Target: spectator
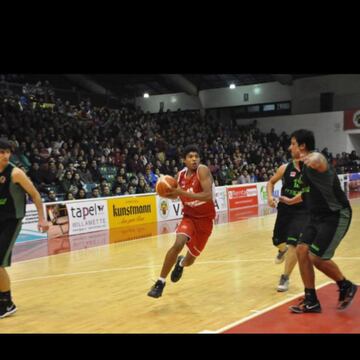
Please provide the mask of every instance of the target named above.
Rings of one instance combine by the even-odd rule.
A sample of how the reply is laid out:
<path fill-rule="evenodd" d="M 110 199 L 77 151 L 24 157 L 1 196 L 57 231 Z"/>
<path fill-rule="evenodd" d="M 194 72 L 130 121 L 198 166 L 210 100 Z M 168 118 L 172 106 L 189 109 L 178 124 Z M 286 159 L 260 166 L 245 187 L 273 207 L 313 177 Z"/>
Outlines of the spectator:
<path fill-rule="evenodd" d="M 54 202 L 58 201 L 58 199 L 54 190 L 49 190 L 48 192 L 47 199 L 46 197 L 45 202 Z"/>
<path fill-rule="evenodd" d="M 86 192 L 84 188 L 80 188 L 78 191 L 77 196 L 76 194 L 76 199 L 83 200 L 81 199 L 86 199 L 87 197 L 87 196 Z"/>
<path fill-rule="evenodd" d="M 101 197 L 99 188 L 98 187 L 94 187 L 92 190 L 91 197 L 94 198 L 99 198 Z"/>
<path fill-rule="evenodd" d="M 75 199 L 73 193 L 69 191 L 69 192 L 66 193 L 65 197 L 65 201 L 73 200 Z"/>
<path fill-rule="evenodd" d="M 92 183 L 93 181 L 92 175 L 90 171 L 87 169 L 86 160 L 85 162 L 84 160 L 80 162 L 80 166 L 77 171 L 80 176 L 81 181 L 85 183 Z"/>

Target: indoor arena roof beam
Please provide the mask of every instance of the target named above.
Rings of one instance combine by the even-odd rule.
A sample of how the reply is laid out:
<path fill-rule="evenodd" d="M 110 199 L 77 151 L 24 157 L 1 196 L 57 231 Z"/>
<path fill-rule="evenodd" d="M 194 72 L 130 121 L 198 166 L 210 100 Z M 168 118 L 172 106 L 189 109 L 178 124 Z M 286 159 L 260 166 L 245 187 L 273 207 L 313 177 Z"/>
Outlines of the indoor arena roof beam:
<path fill-rule="evenodd" d="M 64 74 L 65 78 L 66 77 L 74 83 L 91 92 L 96 94 L 107 95 L 113 95 L 111 92 L 96 82 L 92 80 L 91 80 L 85 76 L 80 74 Z"/>
<path fill-rule="evenodd" d="M 292 85 L 293 81 L 293 76 L 290 74 L 272 74 L 272 75 L 276 81 L 283 85 Z"/>
<path fill-rule="evenodd" d="M 196 86 L 190 81 L 181 75 L 179 74 L 162 74 L 163 77 L 167 80 L 172 83 L 183 91 L 189 95 L 198 96 L 198 90 Z"/>

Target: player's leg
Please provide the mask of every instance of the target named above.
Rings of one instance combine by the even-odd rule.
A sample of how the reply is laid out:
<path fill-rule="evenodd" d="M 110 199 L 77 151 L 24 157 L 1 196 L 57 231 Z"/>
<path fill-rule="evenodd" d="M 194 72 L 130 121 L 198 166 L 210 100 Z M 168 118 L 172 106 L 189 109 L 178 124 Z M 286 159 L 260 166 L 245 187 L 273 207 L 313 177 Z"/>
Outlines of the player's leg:
<path fill-rule="evenodd" d="M 285 260 L 284 269 L 284 273 L 281 275 L 277 291 L 282 292 L 289 290 L 290 276 L 293 270 L 296 265 L 297 261 L 296 247 L 299 239 L 300 234 L 309 220 L 308 214 L 299 214 L 294 214 L 291 218 L 289 222 L 287 235 L 286 242 L 288 249 Z"/>
<path fill-rule="evenodd" d="M 161 296 L 166 283 L 166 278 L 172 268 L 176 262 L 179 254 L 182 250 L 184 246 L 194 234 L 195 228 L 192 220 L 184 216 L 176 231 L 176 239 L 174 244 L 168 251 L 165 257 L 162 268 L 160 273 L 160 277 L 152 287 L 148 293 L 148 296 L 152 297 L 157 298 Z"/>
<path fill-rule="evenodd" d="M 273 240 L 273 245 L 278 248 L 278 252 L 275 258 L 275 263 L 278 264 L 282 263 L 284 261 L 286 252 L 287 252 L 286 238 L 287 226 L 287 219 L 286 214 L 279 212 L 278 212 L 275 223 L 273 233 L 272 242 Z"/>
<path fill-rule="evenodd" d="M 336 263 L 330 259 L 334 256 L 334 254 L 336 249 L 348 230 L 351 222 L 351 209 L 342 209 L 340 213 L 330 217 L 325 221 L 323 223 L 315 242 L 310 249 L 311 253 L 311 259 L 315 267 L 337 283 L 340 292 L 339 297 L 338 309 L 343 310 L 352 302 L 357 290 L 357 286 L 350 281 L 346 279 L 342 272 Z"/>
<path fill-rule="evenodd" d="M 305 297 L 301 300 L 299 304 L 291 306 L 290 307 L 291 312 L 296 313 L 321 313 L 321 306 L 317 298 L 315 287 L 315 274 L 313 264 L 310 258 L 309 251 L 309 245 L 312 245 L 313 240 L 316 236 L 317 231 L 316 226 L 316 222 L 310 222 L 309 226 L 306 226 L 297 246 L 296 251 L 301 276 L 304 286 Z"/>
<path fill-rule="evenodd" d="M 212 232 L 213 226 L 213 220 L 205 218 L 203 219 L 193 219 L 192 223 L 194 227 L 193 234 L 191 238 L 186 244 L 188 248 L 188 251 L 185 257 L 183 256 L 179 256 L 176 263 L 175 267 L 171 274 L 171 281 L 175 282 L 179 281 L 183 275 L 183 271 L 185 266 L 190 266 L 194 263 L 196 259 L 201 253 L 205 247 L 208 240 Z"/>
<path fill-rule="evenodd" d="M 288 244 L 288 248 L 285 261 L 284 269 L 284 273 L 281 275 L 278 286 L 277 291 L 282 292 L 286 291 L 289 289 L 290 275 L 292 272 L 297 262 L 296 246 Z"/>
<path fill-rule="evenodd" d="M 17 237 L 21 229 L 22 219 L 8 219 L 8 220 L 1 222 L 0 245 L 0 318 L 3 318 L 12 314 L 17 310 L 15 305 L 12 301 L 11 290 L 11 285 L 10 278 L 5 268 L 10 266 L 11 262 L 12 250 L 15 243 Z"/>

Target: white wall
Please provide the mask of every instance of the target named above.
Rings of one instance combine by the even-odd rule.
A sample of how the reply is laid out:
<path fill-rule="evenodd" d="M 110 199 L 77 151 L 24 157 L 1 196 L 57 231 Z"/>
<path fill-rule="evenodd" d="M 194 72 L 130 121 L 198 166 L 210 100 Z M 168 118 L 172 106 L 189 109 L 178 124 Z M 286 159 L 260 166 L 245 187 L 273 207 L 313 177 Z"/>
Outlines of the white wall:
<path fill-rule="evenodd" d="M 191 110 L 205 108 L 221 108 L 238 106 L 291 100 L 291 87 L 282 85 L 276 82 L 254 85 L 242 86 L 234 89 L 224 88 L 204 90 L 200 91 L 198 97 L 188 95 L 184 93 L 179 93 L 159 95 L 153 95 L 148 98 L 136 97 L 136 105 L 141 107 L 145 112 L 148 111 L 154 113 L 159 111 L 160 102 L 164 102 L 164 111 L 168 110 L 175 111 L 179 108 L 183 110 Z M 248 101 L 244 101 L 244 94 L 248 93 Z"/>
<path fill-rule="evenodd" d="M 287 101 L 291 100 L 291 86 L 282 85 L 277 82 L 272 82 L 270 83 L 266 83 L 255 85 L 241 86 L 234 89 L 224 88 L 204 90 L 199 92 L 199 98 L 204 108 L 215 108 L 239 106 L 272 102 Z M 249 100 L 244 102 L 244 95 L 245 93 L 249 94 Z"/>
<path fill-rule="evenodd" d="M 204 108 L 206 109 L 231 107 L 255 104 L 288 101 L 292 101 L 292 114 L 300 114 L 320 112 L 320 93 L 330 92 L 334 93 L 333 111 L 337 111 L 360 108 L 360 74 L 337 74 L 315 77 L 311 77 L 295 80 L 292 86 L 282 85 L 277 82 L 264 83 L 255 85 L 240 86 L 232 90 L 228 88 L 224 88 L 204 90 L 200 91 L 198 96 L 191 96 L 184 93 L 180 93 L 150 96 L 148 99 L 142 98 L 136 98 L 136 104 L 141 107 L 145 111 L 158 112 L 160 102 L 164 101 L 164 110 L 176 111 L 178 108 L 191 110 Z M 249 100 L 244 102 L 244 93 L 249 94 Z"/>
<path fill-rule="evenodd" d="M 359 157 L 360 153 L 360 133 L 352 133 L 354 134 L 349 134 L 348 144 L 348 148 L 347 152 L 351 152 L 352 150 L 356 150 L 356 151 Z"/>
<path fill-rule="evenodd" d="M 349 134 L 343 131 L 343 112 L 337 112 L 317 113 L 311 114 L 295 115 L 271 117 L 257 118 L 258 126 L 262 132 L 270 132 L 271 128 L 274 128 L 277 134 L 280 135 L 284 131 L 289 134 L 294 131 L 301 128 L 312 130 L 314 133 L 316 141 L 316 147 L 320 150 L 326 147 L 335 155 L 344 151 L 349 152 L 354 149 L 352 144 L 349 141 Z M 237 120 L 239 124 L 245 124 L 253 122 L 255 119 L 246 119 L 242 120 Z"/>
<path fill-rule="evenodd" d="M 136 106 L 140 106 L 144 112 L 156 113 L 159 112 L 160 106 L 160 102 L 164 102 L 164 111 L 170 110 L 171 111 L 177 111 L 179 108 L 183 110 L 196 110 L 201 109 L 201 104 L 199 98 L 195 96 L 191 96 L 184 93 L 172 93 L 174 94 L 155 95 L 148 97 L 150 98 L 137 97 L 135 101 Z"/>
<path fill-rule="evenodd" d="M 320 94 L 323 93 L 330 92 L 334 93 L 333 111 L 337 111 L 349 109 L 360 108 L 360 74 L 335 74 L 333 75 L 329 75 L 316 77 L 312 77 L 295 80 L 293 86 L 291 87 L 292 107 L 292 113 L 295 114 L 320 112 Z"/>

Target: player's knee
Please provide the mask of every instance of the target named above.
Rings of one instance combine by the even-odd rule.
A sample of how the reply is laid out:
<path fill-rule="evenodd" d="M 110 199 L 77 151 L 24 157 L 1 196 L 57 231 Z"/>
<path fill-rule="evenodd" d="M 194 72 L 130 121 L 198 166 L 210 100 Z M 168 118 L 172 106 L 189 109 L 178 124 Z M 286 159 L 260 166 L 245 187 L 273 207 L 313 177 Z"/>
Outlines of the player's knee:
<path fill-rule="evenodd" d="M 309 251 L 308 246 L 303 244 L 299 244 L 296 248 L 296 254 L 298 258 L 299 259 L 303 259 L 304 257 L 308 257 Z"/>
<path fill-rule="evenodd" d="M 320 257 L 312 254 L 310 254 L 310 259 L 314 266 L 317 267 L 321 266 L 321 264 L 323 261 Z"/>
<path fill-rule="evenodd" d="M 185 261 L 187 266 L 190 266 L 195 262 L 196 258 L 192 256 L 191 257 L 187 257 Z"/>
<path fill-rule="evenodd" d="M 174 244 L 173 247 L 174 250 L 178 252 L 180 252 L 183 248 L 186 242 L 187 241 L 177 239 Z"/>

